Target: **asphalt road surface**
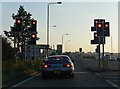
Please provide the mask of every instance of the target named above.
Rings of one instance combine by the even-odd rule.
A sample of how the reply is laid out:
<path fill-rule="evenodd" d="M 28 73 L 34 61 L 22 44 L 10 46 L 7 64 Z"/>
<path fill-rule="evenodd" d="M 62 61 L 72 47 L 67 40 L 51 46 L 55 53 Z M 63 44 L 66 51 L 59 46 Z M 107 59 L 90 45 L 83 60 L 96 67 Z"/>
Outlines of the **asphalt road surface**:
<path fill-rule="evenodd" d="M 73 79 L 65 77 L 57 77 L 45 79 L 42 79 L 41 74 L 39 74 L 23 81 L 13 86 L 13 88 L 16 87 L 100 87 L 102 88 L 100 89 L 104 89 L 101 87 L 106 87 L 106 88 L 110 89 L 107 87 L 111 87 L 112 88 L 116 86 L 112 86 L 114 85 L 106 81 L 105 80 L 105 79 L 96 75 L 96 73 L 94 73 L 86 68 L 84 66 L 81 60 L 76 60 L 74 61 L 75 67 L 75 75 Z"/>

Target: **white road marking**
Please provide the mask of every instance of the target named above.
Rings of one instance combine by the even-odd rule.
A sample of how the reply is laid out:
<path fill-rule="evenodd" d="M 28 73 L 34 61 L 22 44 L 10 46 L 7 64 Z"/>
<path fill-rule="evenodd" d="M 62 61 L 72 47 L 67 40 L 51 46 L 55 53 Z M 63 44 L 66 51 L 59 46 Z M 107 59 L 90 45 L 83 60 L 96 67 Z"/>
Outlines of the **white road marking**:
<path fill-rule="evenodd" d="M 120 88 L 119 87 L 119 86 L 108 80 L 105 81 L 110 84 L 114 87 Z"/>
<path fill-rule="evenodd" d="M 111 81 L 120 82 L 120 80 L 113 80 Z"/>
<path fill-rule="evenodd" d="M 110 76 L 118 76 L 120 74 L 103 74 L 101 75 Z"/>
<path fill-rule="evenodd" d="M 113 79 L 117 78 L 118 80 L 118 76 L 115 77 L 111 76 L 105 76 L 105 78 L 115 78 Z"/>
<path fill-rule="evenodd" d="M 91 73 L 89 72 L 75 72 L 75 74 L 80 74 L 78 73 L 82 74 L 87 73 Z"/>
<path fill-rule="evenodd" d="M 37 75 L 36 75 L 25 80 L 11 87 L 16 87 L 30 80 L 39 75 L 38 73 Z"/>
<path fill-rule="evenodd" d="M 98 73 L 94 73 L 98 76 L 100 76 L 100 74 Z"/>

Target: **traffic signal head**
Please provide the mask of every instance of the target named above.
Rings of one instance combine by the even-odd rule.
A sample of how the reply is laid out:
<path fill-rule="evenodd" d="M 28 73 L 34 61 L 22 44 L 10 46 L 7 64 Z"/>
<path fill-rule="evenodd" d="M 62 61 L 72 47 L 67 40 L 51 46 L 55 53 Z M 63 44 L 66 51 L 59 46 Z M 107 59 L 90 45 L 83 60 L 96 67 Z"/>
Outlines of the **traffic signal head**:
<path fill-rule="evenodd" d="M 31 38 L 28 42 L 28 44 L 32 45 L 36 44 L 36 39 L 37 37 L 35 33 L 32 33 L 31 36 Z"/>
<path fill-rule="evenodd" d="M 36 34 L 31 34 L 31 39 L 36 39 Z"/>
<path fill-rule="evenodd" d="M 31 31 L 37 32 L 36 31 L 37 25 L 37 21 L 36 20 L 32 20 L 31 23 Z"/>
<path fill-rule="evenodd" d="M 99 22 L 104 23 L 105 21 L 105 19 L 100 19 Z"/>
<path fill-rule="evenodd" d="M 102 36 L 103 27 L 101 26 L 103 26 L 101 22 L 99 22 L 95 25 L 97 25 L 96 30 L 97 28 L 97 34 L 98 36 Z"/>
<path fill-rule="evenodd" d="M 95 32 L 94 35 L 94 39 L 97 39 L 98 37 L 97 32 Z"/>
<path fill-rule="evenodd" d="M 104 25 L 104 36 L 110 36 L 109 26 L 109 22 L 105 22 Z"/>
<path fill-rule="evenodd" d="M 95 27 L 91 27 L 91 31 L 96 31 L 96 28 Z"/>
<path fill-rule="evenodd" d="M 96 25 L 99 21 L 99 19 L 94 19 L 94 25 L 96 28 Z"/>
<path fill-rule="evenodd" d="M 79 48 L 79 52 L 82 52 L 82 48 Z"/>
<path fill-rule="evenodd" d="M 104 23 L 105 21 L 105 19 L 94 19 L 94 25 L 96 28 L 97 24 L 98 23 Z"/>
<path fill-rule="evenodd" d="M 100 47 L 101 46 L 97 45 L 96 52 L 99 53 L 100 53 Z"/>
<path fill-rule="evenodd" d="M 22 30 L 22 19 L 20 18 L 21 19 L 16 19 L 16 24 L 15 22 L 16 26 L 16 32 L 21 32 Z"/>

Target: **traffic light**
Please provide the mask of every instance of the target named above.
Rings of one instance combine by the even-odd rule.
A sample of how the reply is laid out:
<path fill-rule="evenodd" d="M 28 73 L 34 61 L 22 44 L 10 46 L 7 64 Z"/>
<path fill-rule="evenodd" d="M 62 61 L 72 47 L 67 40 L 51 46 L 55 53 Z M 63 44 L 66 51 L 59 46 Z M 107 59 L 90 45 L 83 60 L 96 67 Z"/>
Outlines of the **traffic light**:
<path fill-rule="evenodd" d="M 36 37 L 37 37 L 35 33 L 32 33 L 31 35 L 31 39 L 28 41 L 28 45 L 29 44 L 31 45 L 36 44 Z"/>
<path fill-rule="evenodd" d="M 96 31 L 94 34 L 94 39 L 98 39 L 98 36 Z"/>
<path fill-rule="evenodd" d="M 99 41 L 101 45 L 102 44 L 104 43 L 105 45 L 105 38 L 104 36 L 104 41 L 103 43 L 103 38 L 101 36 L 100 39 L 97 32 L 95 32 L 94 35 L 94 40 L 91 40 L 91 44 L 99 44 Z"/>
<path fill-rule="evenodd" d="M 32 33 L 34 34 L 31 34 L 31 39 L 36 39 L 36 34 Z"/>
<path fill-rule="evenodd" d="M 96 28 L 95 27 L 91 27 L 91 31 L 96 31 Z"/>
<path fill-rule="evenodd" d="M 97 24 L 98 23 L 104 23 L 105 21 L 105 19 L 94 19 L 94 25 L 96 28 Z"/>
<path fill-rule="evenodd" d="M 109 22 L 105 22 L 104 25 L 104 36 L 110 36 L 109 26 Z"/>
<path fill-rule="evenodd" d="M 31 31 L 32 31 L 36 32 L 37 26 L 37 21 L 36 20 L 32 20 L 31 23 Z"/>
<path fill-rule="evenodd" d="M 79 48 L 79 52 L 82 52 L 82 48 Z"/>
<path fill-rule="evenodd" d="M 16 26 L 16 32 L 21 32 L 23 30 L 22 25 L 22 19 L 20 18 L 18 19 L 16 19 L 16 24 L 15 22 Z"/>
<path fill-rule="evenodd" d="M 94 25 L 96 28 L 96 25 L 99 21 L 99 19 L 94 19 Z"/>
<path fill-rule="evenodd" d="M 59 44 L 57 46 L 57 54 L 60 54 L 58 55 L 62 54 L 62 46 L 63 45 Z"/>
<path fill-rule="evenodd" d="M 97 45 L 96 52 L 99 53 L 100 51 L 100 47 L 101 46 Z"/>
<path fill-rule="evenodd" d="M 103 32 L 102 34 L 103 30 L 103 27 L 101 26 L 103 26 L 101 22 L 99 22 L 95 25 L 97 25 L 96 30 L 97 28 L 97 34 L 98 36 L 102 36 Z"/>

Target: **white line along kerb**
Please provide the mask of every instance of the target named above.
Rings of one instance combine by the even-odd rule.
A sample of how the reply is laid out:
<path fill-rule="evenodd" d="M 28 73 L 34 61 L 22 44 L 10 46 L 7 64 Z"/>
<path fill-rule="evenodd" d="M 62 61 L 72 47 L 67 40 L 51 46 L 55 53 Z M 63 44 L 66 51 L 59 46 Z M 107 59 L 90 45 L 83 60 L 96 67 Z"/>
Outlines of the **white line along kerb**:
<path fill-rule="evenodd" d="M 16 87 L 30 80 L 39 75 L 38 73 L 37 75 L 36 75 L 25 80 L 11 87 Z"/>

